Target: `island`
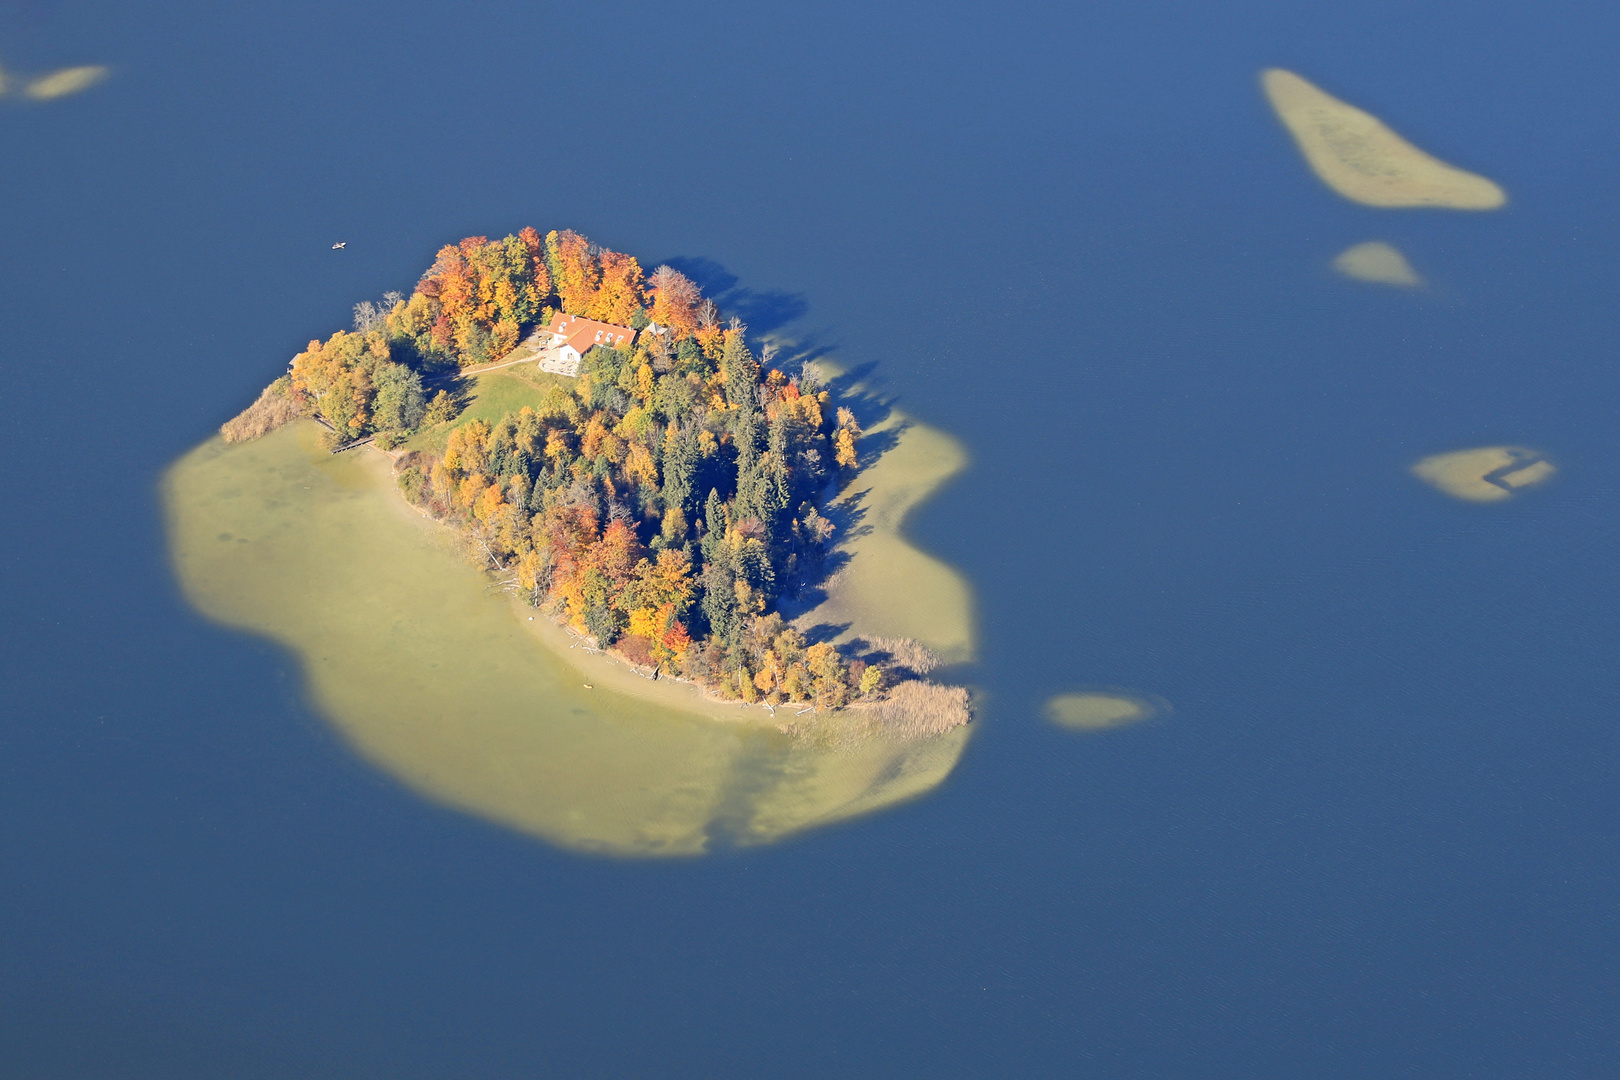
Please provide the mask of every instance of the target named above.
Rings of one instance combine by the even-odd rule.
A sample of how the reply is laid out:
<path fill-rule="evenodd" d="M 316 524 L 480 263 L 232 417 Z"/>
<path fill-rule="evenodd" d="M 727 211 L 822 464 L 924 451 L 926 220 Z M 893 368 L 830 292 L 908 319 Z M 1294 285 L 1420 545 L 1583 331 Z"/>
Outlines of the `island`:
<path fill-rule="evenodd" d="M 755 343 L 684 275 L 665 265 L 644 276 L 637 261 L 570 233 L 525 231 L 495 242 L 478 236 L 444 248 L 412 292 L 356 305 L 354 328 L 311 342 L 250 407 L 171 469 L 165 488 L 176 567 L 189 598 L 208 615 L 291 644 L 303 661 L 318 705 L 364 754 L 424 794 L 569 846 L 634 855 L 705 851 L 716 838 L 757 843 L 907 799 L 937 784 L 957 762 L 970 716 L 968 691 L 928 677 L 941 664 L 971 658 L 970 598 L 959 575 L 899 536 L 902 517 L 966 461 L 954 440 L 907 417 L 781 342 Z"/>

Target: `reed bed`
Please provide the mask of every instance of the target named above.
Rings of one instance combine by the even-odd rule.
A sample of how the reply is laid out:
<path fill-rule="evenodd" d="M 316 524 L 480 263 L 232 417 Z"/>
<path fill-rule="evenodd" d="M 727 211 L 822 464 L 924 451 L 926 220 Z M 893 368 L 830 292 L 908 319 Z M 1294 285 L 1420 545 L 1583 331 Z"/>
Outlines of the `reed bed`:
<path fill-rule="evenodd" d="M 220 430 L 226 443 L 237 443 L 249 441 L 259 438 L 299 417 L 300 413 L 294 402 L 273 383 L 262 391 L 258 398 L 249 407 L 222 426 Z"/>
<path fill-rule="evenodd" d="M 969 693 L 965 687 L 941 685 L 925 681 L 908 679 L 892 686 L 879 699 L 854 703 L 844 708 L 827 712 L 816 711 L 778 723 L 778 730 L 803 740 L 817 749 L 851 751 L 874 737 L 903 742 L 940 735 L 970 722 Z"/>
<path fill-rule="evenodd" d="M 946 686 L 920 680 L 907 680 L 892 687 L 883 698 L 866 708 L 877 720 L 881 733 L 900 738 L 914 738 L 936 735 L 968 723 L 971 718 L 968 689 L 960 686 Z"/>
<path fill-rule="evenodd" d="M 874 637 L 860 641 L 871 662 L 879 663 L 892 670 L 902 670 L 916 677 L 924 676 L 940 666 L 941 660 L 937 654 L 912 638 Z"/>

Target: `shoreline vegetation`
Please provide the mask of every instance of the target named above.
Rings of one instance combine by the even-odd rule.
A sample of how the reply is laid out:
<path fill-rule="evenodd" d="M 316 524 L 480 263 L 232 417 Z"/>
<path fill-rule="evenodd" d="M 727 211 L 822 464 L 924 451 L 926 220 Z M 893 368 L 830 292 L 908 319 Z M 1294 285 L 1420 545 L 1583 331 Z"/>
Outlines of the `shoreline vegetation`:
<path fill-rule="evenodd" d="M 320 446 L 333 453 L 367 444 L 390 459 L 394 490 L 411 508 L 454 531 L 465 556 L 533 618 L 563 625 L 579 652 L 604 654 L 648 681 L 687 683 L 709 701 L 760 706 L 778 731 L 825 744 L 848 745 L 876 736 L 911 740 L 945 733 L 971 720 L 968 691 L 929 680 L 942 658 L 916 639 L 932 637 L 953 663 L 972 655 L 966 589 L 954 572 L 899 539 L 900 517 L 965 460 L 949 437 L 889 413 L 865 440 L 854 396 L 836 396 L 816 363 L 784 364 L 775 345 L 752 346 L 739 319 L 726 321 L 693 281 L 666 265 L 645 276 L 634 257 L 598 248 L 576 233 L 524 231 L 496 242 L 477 236 L 443 248 L 408 298 L 397 292 L 356 306 L 354 328 L 311 343 L 252 405 L 220 428 L 227 445 L 256 440 L 301 417 L 321 424 Z M 945 614 L 943 636 L 926 620 L 861 619 L 862 592 L 885 588 L 875 557 L 859 560 L 863 545 L 886 544 L 913 563 L 898 577 L 927 586 L 915 602 Z M 567 358 L 562 331 L 575 319 L 606 330 L 611 345 L 590 343 Z M 898 454 L 923 463 L 913 483 L 867 483 Z M 551 373 L 575 366 L 578 378 Z M 884 498 L 862 506 L 870 490 Z"/>

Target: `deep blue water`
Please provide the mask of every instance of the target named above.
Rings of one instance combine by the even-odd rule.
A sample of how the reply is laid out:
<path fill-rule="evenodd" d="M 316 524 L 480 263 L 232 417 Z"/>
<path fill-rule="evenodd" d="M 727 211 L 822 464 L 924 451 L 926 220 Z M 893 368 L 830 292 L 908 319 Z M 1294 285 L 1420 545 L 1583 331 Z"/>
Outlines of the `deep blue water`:
<path fill-rule="evenodd" d="M 1620 276 L 1618 11 L 1599 4 L 627 5 L 124 5 L 41 2 L 0 7 L 0 66 L 25 72 L 99 61 L 117 69 L 98 89 L 43 106 L 2 99 L 4 527 L 0 557 L 0 1077 L 1220 1077 L 1607 1077 L 1617 1054 L 1617 842 L 1620 453 L 1613 347 Z M 975 464 L 914 521 L 914 536 L 968 573 L 981 599 L 983 724 L 955 776 L 928 800 L 779 846 L 678 863 L 604 861 L 567 854 L 422 802 L 356 761 L 304 704 L 296 670 L 277 648 L 210 626 L 184 605 L 167 570 L 154 484 L 163 467 L 250 399 L 306 340 L 342 326 L 354 301 L 410 285 L 440 243 L 530 225 L 576 229 L 655 262 L 704 259 L 738 279 L 738 306 L 883 377 L 907 410 L 962 437 Z M 1341 201 L 1310 177 L 1257 92 L 1257 70 L 1286 65 L 1383 117 L 1424 148 L 1502 183 L 1512 203 L 1495 215 L 1375 211 Z M 1422 454 L 1499 441 L 1545 448 L 1562 469 L 1547 487 L 1497 507 L 1453 503 L 1405 475 Z M 1039 717 L 1047 695 L 1092 683 L 1133 687 L 1174 703 L 1167 719 L 1089 739 L 1060 733 Z M 1325 269 L 1335 252 L 1367 238 L 1397 243 L 1435 286 L 1416 295 L 1351 285 Z"/>

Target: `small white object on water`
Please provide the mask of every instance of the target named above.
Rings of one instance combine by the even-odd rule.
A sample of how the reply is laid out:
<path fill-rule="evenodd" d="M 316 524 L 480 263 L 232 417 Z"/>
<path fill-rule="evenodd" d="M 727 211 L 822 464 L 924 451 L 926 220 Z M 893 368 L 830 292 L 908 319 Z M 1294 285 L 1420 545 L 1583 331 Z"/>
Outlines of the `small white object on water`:
<path fill-rule="evenodd" d="M 333 251 L 334 250 L 346 249 L 346 242 L 335 242 L 332 246 Z"/>

